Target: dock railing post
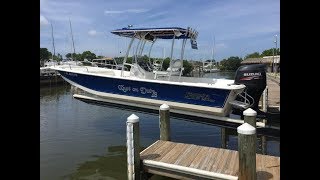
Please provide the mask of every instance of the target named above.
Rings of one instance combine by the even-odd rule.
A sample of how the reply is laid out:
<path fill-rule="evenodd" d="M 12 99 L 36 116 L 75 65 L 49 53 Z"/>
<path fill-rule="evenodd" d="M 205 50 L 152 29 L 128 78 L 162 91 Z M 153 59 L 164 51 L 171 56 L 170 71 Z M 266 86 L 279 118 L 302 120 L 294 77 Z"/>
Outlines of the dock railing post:
<path fill-rule="evenodd" d="M 250 108 L 246 109 L 248 110 L 243 111 L 244 118 L 244 122 L 249 124 L 253 126 L 255 129 L 256 127 L 256 118 L 257 112 Z"/>
<path fill-rule="evenodd" d="M 227 148 L 227 143 L 228 135 L 226 133 L 226 128 L 225 127 L 221 127 L 221 147 L 225 149 Z"/>
<path fill-rule="evenodd" d="M 239 162 L 239 177 L 238 175 L 239 180 L 255 180 L 257 179 L 256 168 L 256 128 L 247 123 L 243 124 L 237 128 L 238 136 L 238 142 Z"/>
<path fill-rule="evenodd" d="M 160 136 L 160 140 L 169 141 L 171 140 L 170 131 L 170 108 L 167 104 L 163 104 L 160 106 L 159 113 L 159 120 Z"/>
<path fill-rule="evenodd" d="M 139 121 L 139 117 L 134 114 L 131 114 L 127 119 L 127 132 L 126 130 L 127 136 L 127 166 L 128 180 L 139 180 L 140 178 L 140 138 Z"/>
<path fill-rule="evenodd" d="M 266 97 L 267 85 L 263 92 L 262 97 L 262 109 L 265 113 L 267 110 L 266 101 Z"/>

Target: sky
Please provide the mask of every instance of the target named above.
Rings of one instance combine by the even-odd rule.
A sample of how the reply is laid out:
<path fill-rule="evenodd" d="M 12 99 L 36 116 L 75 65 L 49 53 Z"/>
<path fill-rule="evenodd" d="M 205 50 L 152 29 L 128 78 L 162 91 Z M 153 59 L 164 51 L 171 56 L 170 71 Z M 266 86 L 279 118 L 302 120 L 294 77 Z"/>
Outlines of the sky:
<path fill-rule="evenodd" d="M 112 30 L 119 29 L 131 25 L 135 28 L 162 27 L 178 27 L 185 28 L 190 27 L 196 30 L 199 34 L 197 40 L 198 46 L 198 50 L 191 49 L 189 41 L 187 42 L 184 57 L 184 59 L 193 60 L 203 60 L 215 58 L 218 61 L 233 56 L 243 57 L 250 53 L 257 52 L 261 53 L 264 50 L 277 47 L 280 48 L 280 0 L 141 0 L 137 1 L 127 0 L 40 0 L 40 48 L 46 48 L 53 53 L 53 38 L 55 46 L 55 52 L 64 55 L 73 51 L 71 29 L 73 34 L 75 53 L 81 53 L 88 50 L 98 55 L 106 56 L 110 57 L 121 56 L 125 54 L 130 39 L 117 36 L 111 33 Z M 169 57 L 171 48 L 172 40 L 159 40 L 154 44 L 151 54 L 152 57 Z M 179 58 L 181 48 L 182 40 L 177 40 L 174 45 L 173 58 Z M 150 45 L 147 44 L 142 54 L 148 54 Z"/>

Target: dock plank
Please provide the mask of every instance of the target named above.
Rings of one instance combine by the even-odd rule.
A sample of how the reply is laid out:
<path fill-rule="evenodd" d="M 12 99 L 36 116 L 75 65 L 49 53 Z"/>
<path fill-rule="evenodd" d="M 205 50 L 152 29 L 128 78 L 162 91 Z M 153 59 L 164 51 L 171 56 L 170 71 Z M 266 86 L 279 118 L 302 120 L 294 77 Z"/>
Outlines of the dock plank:
<path fill-rule="evenodd" d="M 149 152 L 153 152 L 153 151 L 161 146 L 166 142 L 164 141 L 159 140 L 157 141 L 148 147 L 143 150 L 140 154 L 141 156 L 149 154 Z"/>
<path fill-rule="evenodd" d="M 229 169 L 225 171 L 226 173 L 234 176 L 237 176 L 237 174 L 232 174 L 237 171 L 238 167 L 239 166 L 237 166 L 239 162 L 238 161 L 238 157 L 239 159 L 237 151 L 232 151 L 232 155 L 230 161 L 230 165 Z"/>
<path fill-rule="evenodd" d="M 202 163 L 202 164 L 199 168 L 199 169 L 209 171 L 212 165 L 215 161 L 217 156 L 215 155 L 218 153 L 218 149 L 214 148 L 210 148 L 208 152 L 208 155 L 207 156 Z"/>
<path fill-rule="evenodd" d="M 199 169 L 198 168 L 201 163 L 202 162 L 203 162 L 206 157 L 208 152 L 210 148 L 208 147 L 202 147 L 198 154 L 191 163 L 189 167 L 195 168 Z"/>
<path fill-rule="evenodd" d="M 201 147 L 197 146 L 193 146 L 193 147 L 189 152 L 185 154 L 185 158 L 181 159 L 177 165 L 188 167 L 192 162 L 201 150 Z"/>
<path fill-rule="evenodd" d="M 238 151 L 230 150 L 226 149 L 202 146 L 191 144 L 179 143 L 159 140 L 140 153 L 142 162 L 143 169 L 147 172 L 164 176 L 182 179 L 203 179 L 202 175 L 197 174 L 195 170 L 199 170 L 208 174 L 207 178 L 211 178 L 214 176 L 220 175 L 225 176 L 225 179 L 236 179 L 238 175 L 239 165 L 239 156 Z M 257 174 L 257 179 L 261 180 L 280 179 L 280 157 L 257 154 L 256 156 Z M 171 164 L 174 165 L 172 169 L 164 168 Z M 152 166 L 149 162 L 158 162 L 158 166 L 154 164 Z M 178 170 L 179 167 L 188 169 L 184 171 Z M 143 164 L 144 160 L 148 160 L 148 164 Z M 190 173 L 186 171 L 191 170 Z"/>
<path fill-rule="evenodd" d="M 176 161 L 179 156 L 180 156 L 181 152 L 185 151 L 189 146 L 187 144 L 177 143 L 177 145 L 172 150 L 162 157 L 160 161 L 163 162 L 172 164 Z"/>
<path fill-rule="evenodd" d="M 157 157 L 156 157 L 152 160 L 156 161 L 160 161 L 163 156 L 173 149 L 176 145 L 177 144 L 167 141 L 163 144 L 163 145 L 155 150 L 154 153 Z"/>
<path fill-rule="evenodd" d="M 218 166 L 221 162 L 222 160 L 223 162 L 223 158 L 224 156 L 226 151 L 224 150 L 226 149 L 219 149 L 219 153 L 217 154 L 217 158 L 216 160 L 211 167 L 210 171 L 215 172 L 217 172 L 218 168 Z"/>
<path fill-rule="evenodd" d="M 232 155 L 232 151 L 230 150 L 226 150 L 227 155 L 226 153 L 225 158 L 223 158 L 223 160 L 219 166 L 217 167 L 219 167 L 217 171 L 218 173 L 225 174 L 229 174 L 225 172 L 228 171 L 228 168 L 229 170 L 231 165 L 230 162 Z"/>

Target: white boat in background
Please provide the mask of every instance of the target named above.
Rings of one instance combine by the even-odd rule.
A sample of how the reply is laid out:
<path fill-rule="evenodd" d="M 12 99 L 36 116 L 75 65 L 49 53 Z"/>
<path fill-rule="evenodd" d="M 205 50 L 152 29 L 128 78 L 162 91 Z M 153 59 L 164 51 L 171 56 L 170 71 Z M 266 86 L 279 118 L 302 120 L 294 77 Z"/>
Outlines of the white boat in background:
<path fill-rule="evenodd" d="M 131 39 L 124 60 L 121 70 L 95 67 L 73 66 L 56 66 L 52 68 L 59 72 L 64 79 L 71 84 L 89 93 L 96 95 L 113 103 L 118 103 L 127 105 L 131 104 L 138 107 L 156 108 L 165 103 L 169 105 L 173 112 L 202 117 L 206 115 L 200 112 L 205 110 L 208 114 L 206 116 L 215 117 L 220 116 L 224 117 L 229 115 L 232 109 L 232 105 L 240 107 L 248 107 L 252 106 L 254 102 L 248 98 L 252 97 L 244 92 L 246 86 L 241 83 L 235 83 L 235 80 L 185 77 L 181 76 L 182 72 L 182 66 L 179 70 L 179 76 L 172 76 L 174 71 L 172 68 L 167 77 L 153 73 L 152 64 L 147 61 L 142 61 L 142 53 L 146 43 L 151 43 L 150 54 L 153 44 L 159 39 L 172 40 L 170 63 L 172 65 L 172 54 L 174 47 L 174 41 L 178 40 L 182 40 L 182 44 L 180 62 L 182 63 L 186 41 L 190 40 L 192 49 L 197 49 L 196 39 L 199 33 L 190 28 L 170 27 L 168 28 L 124 28 L 115 30 L 110 33 Z M 132 63 L 127 63 L 126 61 L 134 40 L 138 40 L 134 58 Z M 242 93 L 244 93 L 242 102 L 234 100 Z M 129 71 L 125 71 L 125 66 L 131 67 Z"/>
<path fill-rule="evenodd" d="M 155 59 L 153 62 L 153 69 L 156 71 L 161 71 L 163 62 L 163 60 L 159 59 Z"/>
<path fill-rule="evenodd" d="M 203 62 L 203 71 L 206 73 L 210 73 L 217 72 L 221 71 L 215 66 L 217 65 L 215 65 L 211 62 Z"/>

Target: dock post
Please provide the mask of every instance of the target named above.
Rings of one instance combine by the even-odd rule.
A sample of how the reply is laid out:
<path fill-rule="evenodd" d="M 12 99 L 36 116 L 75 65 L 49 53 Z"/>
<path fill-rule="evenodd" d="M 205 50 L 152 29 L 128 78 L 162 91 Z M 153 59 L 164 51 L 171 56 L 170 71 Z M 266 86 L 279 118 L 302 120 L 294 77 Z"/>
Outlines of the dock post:
<path fill-rule="evenodd" d="M 243 124 L 237 128 L 238 136 L 238 142 L 239 162 L 239 180 L 255 180 L 257 179 L 256 168 L 256 128 L 247 123 Z"/>
<path fill-rule="evenodd" d="M 266 90 L 265 88 L 262 94 L 262 111 L 266 112 Z"/>
<path fill-rule="evenodd" d="M 262 153 L 264 155 L 268 154 L 267 153 L 267 137 L 264 135 L 262 135 L 261 138 Z"/>
<path fill-rule="evenodd" d="M 127 166 L 128 180 L 136 180 L 140 179 L 140 138 L 139 121 L 139 117 L 134 114 L 131 114 L 127 119 L 127 146 Z"/>
<path fill-rule="evenodd" d="M 243 112 L 244 118 L 244 122 L 249 124 L 255 128 L 256 128 L 256 118 L 257 112 L 250 108 L 249 108 Z"/>
<path fill-rule="evenodd" d="M 170 131 L 170 107 L 166 104 L 162 104 L 160 107 L 159 112 L 159 116 L 160 140 L 169 141 L 171 140 Z"/>
<path fill-rule="evenodd" d="M 226 128 L 225 127 L 221 127 L 221 147 L 225 149 L 227 148 L 227 141 L 228 137 L 226 133 Z"/>
<path fill-rule="evenodd" d="M 267 97 L 268 99 L 267 95 L 268 87 L 267 85 L 264 91 L 263 90 L 262 103 L 262 110 L 265 112 L 267 112 Z"/>

